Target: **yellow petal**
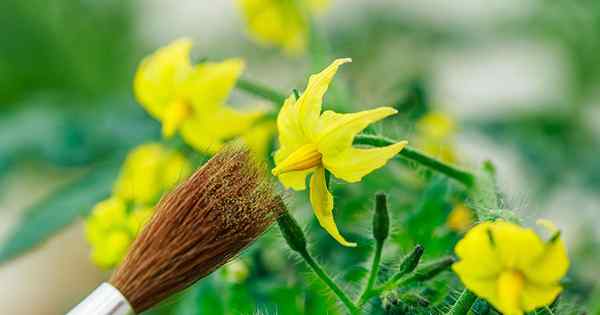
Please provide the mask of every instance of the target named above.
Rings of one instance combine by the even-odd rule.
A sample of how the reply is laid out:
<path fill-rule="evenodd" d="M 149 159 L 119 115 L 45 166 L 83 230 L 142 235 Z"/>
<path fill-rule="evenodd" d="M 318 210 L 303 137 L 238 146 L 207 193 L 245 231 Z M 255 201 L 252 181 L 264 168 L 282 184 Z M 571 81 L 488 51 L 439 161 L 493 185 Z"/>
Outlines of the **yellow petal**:
<path fill-rule="evenodd" d="M 533 260 L 531 264 L 523 269 L 523 271 L 529 280 L 537 284 L 544 284 L 549 285 L 558 283 L 561 278 L 564 277 L 568 270 L 569 266 L 569 260 L 567 254 L 566 247 L 562 239 L 558 239 L 553 241 L 549 241 L 540 255 Z"/>
<path fill-rule="evenodd" d="M 452 269 L 459 277 L 464 286 L 474 293 L 478 296 L 487 300 L 494 305 L 498 305 L 497 284 L 496 277 L 483 278 L 470 275 L 470 270 L 471 266 L 463 262 L 460 262 L 453 264 Z"/>
<path fill-rule="evenodd" d="M 200 115 L 205 115 L 210 114 L 224 104 L 245 66 L 243 59 L 234 58 L 225 60 L 221 62 L 210 62 L 199 64 L 194 67 L 182 88 L 181 94 L 190 101 L 193 108 Z"/>
<path fill-rule="evenodd" d="M 523 270 L 531 265 L 543 251 L 544 247 L 543 243 L 539 236 L 532 230 L 512 223 L 501 221 L 497 221 L 490 227 L 496 244 L 496 251 L 501 262 L 505 268 L 514 268 Z"/>
<path fill-rule="evenodd" d="M 340 65 L 351 62 L 351 58 L 344 58 L 342 59 L 337 59 L 330 65 L 318 74 L 311 75 L 309 79 L 308 84 L 305 90 L 297 101 L 295 106 L 297 106 L 299 123 L 302 129 L 307 136 L 313 139 L 319 122 L 319 116 L 321 112 L 323 97 L 329 86 Z"/>
<path fill-rule="evenodd" d="M 184 102 L 180 101 L 175 101 L 166 106 L 163 113 L 162 122 L 162 133 L 164 138 L 169 138 L 173 136 L 183 123 L 193 112 L 189 105 Z"/>
<path fill-rule="evenodd" d="M 184 38 L 175 41 L 165 47 L 161 48 L 151 55 L 145 58 L 138 67 L 134 80 L 134 92 L 137 99 L 144 108 L 152 115 L 158 119 L 162 119 L 165 106 L 176 99 L 178 86 L 185 80 L 192 69 L 189 59 L 189 53 L 193 43 L 188 39 Z"/>
<path fill-rule="evenodd" d="M 279 138 L 279 141 L 281 148 L 280 158 L 285 158 L 292 152 L 301 146 L 309 142 L 308 138 L 304 133 L 300 124 L 299 115 L 295 101 L 294 96 L 290 96 L 285 101 L 277 117 L 277 126 Z"/>
<path fill-rule="evenodd" d="M 388 160 L 397 155 L 404 147 L 407 143 L 406 140 L 398 143 L 379 148 L 361 149 L 351 147 L 340 153 L 333 156 L 323 156 L 323 163 L 326 168 L 331 171 L 334 176 L 351 183 L 360 181 L 365 176 L 375 170 L 384 166 Z"/>
<path fill-rule="evenodd" d="M 300 171 L 290 172 L 278 175 L 278 178 L 283 185 L 287 188 L 291 188 L 298 191 L 305 190 L 306 186 L 306 177 L 316 170 L 314 169 L 309 169 Z"/>
<path fill-rule="evenodd" d="M 303 13 L 300 9 L 299 2 L 292 1 L 252 0 L 239 0 L 238 3 L 246 21 L 250 34 L 254 39 L 263 44 L 278 46 L 284 48 L 286 52 L 293 54 L 301 53 L 305 49 L 308 32 L 308 25 L 307 20 Z"/>
<path fill-rule="evenodd" d="M 504 314 L 509 315 L 520 315 L 524 313 L 521 307 L 521 300 L 525 285 L 525 281 L 523 275 L 517 272 L 508 270 L 510 271 L 503 271 L 498 279 L 498 295 L 499 305 L 497 305 L 498 309 Z"/>
<path fill-rule="evenodd" d="M 333 198 L 326 185 L 324 170 L 322 167 L 317 167 L 311 178 L 310 187 L 310 200 L 316 216 L 321 226 L 335 239 L 344 246 L 355 247 L 357 243 L 351 243 L 344 239 L 339 232 L 335 223 L 333 215 Z"/>
<path fill-rule="evenodd" d="M 254 155 L 259 161 L 263 161 L 267 158 L 270 148 L 272 144 L 275 132 L 275 127 L 274 123 L 270 121 L 266 121 L 252 127 L 247 131 L 242 134 L 241 139 L 247 146 Z"/>
<path fill-rule="evenodd" d="M 203 115 L 196 115 L 185 122 L 181 129 L 181 135 L 186 142 L 197 150 L 208 153 L 213 154 L 220 150 L 224 143 L 242 134 L 250 128 L 258 119 L 264 115 L 263 110 L 257 110 L 250 112 L 245 112 L 239 111 L 227 106 L 222 106 L 212 113 Z"/>
<path fill-rule="evenodd" d="M 461 279 L 467 277 L 478 279 L 489 279 L 494 278 L 503 270 L 503 266 L 499 260 L 495 248 L 492 244 L 489 237 L 488 232 L 494 223 L 484 222 L 474 227 L 459 241 L 455 247 L 455 253 L 460 259 L 455 270 Z"/>
<path fill-rule="evenodd" d="M 559 285 L 552 285 L 546 286 L 536 285 L 528 283 L 526 284 L 522 294 L 522 304 L 525 311 L 532 311 L 540 307 L 551 304 L 555 300 L 562 289 Z"/>
<path fill-rule="evenodd" d="M 398 111 L 390 107 L 380 107 L 375 109 L 348 114 L 341 114 L 330 111 L 324 112 L 320 119 L 317 134 L 317 140 L 320 152 L 325 156 L 334 156 L 347 150 L 352 144 L 355 135 L 372 123 L 394 114 Z"/>

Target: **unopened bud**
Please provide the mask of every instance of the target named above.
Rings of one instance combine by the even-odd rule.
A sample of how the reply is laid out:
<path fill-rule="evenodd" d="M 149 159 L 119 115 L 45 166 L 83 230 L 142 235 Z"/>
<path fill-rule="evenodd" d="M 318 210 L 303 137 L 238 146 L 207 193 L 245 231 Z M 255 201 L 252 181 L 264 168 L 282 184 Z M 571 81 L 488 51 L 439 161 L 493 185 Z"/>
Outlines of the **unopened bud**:
<path fill-rule="evenodd" d="M 423 264 L 417 269 L 412 277 L 413 280 L 418 281 L 425 281 L 430 279 L 436 276 L 443 271 L 449 268 L 455 261 L 454 257 L 448 256 L 426 264 Z"/>
<path fill-rule="evenodd" d="M 287 211 L 279 216 L 277 220 L 280 230 L 289 247 L 293 250 L 299 252 L 306 252 L 306 239 L 302 230 L 295 219 Z"/>
<path fill-rule="evenodd" d="M 412 252 L 405 257 L 404 258 L 401 263 L 400 267 L 399 274 L 404 275 L 409 273 L 413 271 L 417 266 L 422 256 L 424 251 L 424 247 L 421 245 L 417 245 L 412 251 Z"/>
<path fill-rule="evenodd" d="M 383 243 L 389 234 L 389 227 L 390 223 L 388 210 L 387 205 L 387 200 L 386 195 L 382 193 L 378 193 L 376 196 L 375 206 L 375 210 L 373 218 L 373 236 L 378 242 Z"/>

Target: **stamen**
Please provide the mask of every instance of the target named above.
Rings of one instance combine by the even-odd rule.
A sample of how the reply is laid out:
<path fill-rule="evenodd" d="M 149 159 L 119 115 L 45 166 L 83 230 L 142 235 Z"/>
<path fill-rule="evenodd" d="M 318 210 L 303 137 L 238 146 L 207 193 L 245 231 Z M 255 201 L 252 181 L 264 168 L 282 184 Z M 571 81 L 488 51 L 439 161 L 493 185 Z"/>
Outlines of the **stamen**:
<path fill-rule="evenodd" d="M 491 229 L 488 229 L 486 230 L 488 238 L 492 247 L 495 247 L 496 245 L 495 239 L 494 237 Z"/>
<path fill-rule="evenodd" d="M 317 166 L 321 164 L 322 155 L 317 149 L 316 145 L 312 144 L 307 144 L 302 146 L 292 153 L 271 171 L 274 177 L 284 173 L 295 171 L 300 171 L 310 169 Z"/>

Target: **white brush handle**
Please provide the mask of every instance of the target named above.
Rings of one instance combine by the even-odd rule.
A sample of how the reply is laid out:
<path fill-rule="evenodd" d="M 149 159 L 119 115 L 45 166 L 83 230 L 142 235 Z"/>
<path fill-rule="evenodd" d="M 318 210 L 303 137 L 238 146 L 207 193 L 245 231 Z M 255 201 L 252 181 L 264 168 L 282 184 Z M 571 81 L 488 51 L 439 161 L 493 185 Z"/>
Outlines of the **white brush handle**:
<path fill-rule="evenodd" d="M 126 299 L 118 290 L 108 283 L 102 283 L 100 286 L 69 312 L 65 315 L 136 315 L 132 307 Z"/>

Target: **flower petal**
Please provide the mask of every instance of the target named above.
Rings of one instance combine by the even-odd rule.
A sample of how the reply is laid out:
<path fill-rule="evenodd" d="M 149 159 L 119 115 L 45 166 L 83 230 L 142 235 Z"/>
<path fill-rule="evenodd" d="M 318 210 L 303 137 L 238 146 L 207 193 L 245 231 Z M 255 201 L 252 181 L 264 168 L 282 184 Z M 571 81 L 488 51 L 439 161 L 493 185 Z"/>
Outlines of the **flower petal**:
<path fill-rule="evenodd" d="M 196 149 L 207 153 L 214 154 L 222 147 L 225 142 L 234 138 L 240 135 L 246 131 L 264 114 L 262 110 L 257 110 L 249 112 L 241 112 L 227 106 L 223 106 L 209 115 L 196 115 L 184 123 L 181 129 L 181 134 L 184 140 L 190 145 Z"/>
<path fill-rule="evenodd" d="M 516 268 L 520 270 L 527 268 L 540 256 L 543 251 L 544 246 L 542 241 L 538 235 L 531 229 L 522 227 L 512 223 L 501 221 L 496 221 L 491 227 L 491 232 L 495 240 L 496 248 L 500 261 L 505 268 Z"/>
<path fill-rule="evenodd" d="M 296 103 L 300 124 L 306 135 L 314 139 L 314 133 L 317 129 L 320 116 L 323 97 L 329 86 L 340 65 L 351 62 L 351 58 L 335 59 L 329 66 L 319 73 L 310 76 L 307 87 Z"/>
<path fill-rule="evenodd" d="M 522 293 L 522 298 L 521 302 L 524 309 L 529 312 L 534 310 L 540 307 L 551 304 L 562 290 L 562 288 L 558 285 L 540 286 L 527 283 Z"/>
<path fill-rule="evenodd" d="M 177 86 L 185 80 L 192 69 L 189 59 L 189 53 L 193 44 L 188 38 L 183 38 L 175 41 L 168 45 L 158 50 L 153 54 L 145 58 L 138 67 L 134 80 L 134 92 L 137 99 L 140 103 L 148 112 L 159 120 L 162 118 L 164 106 L 173 101 L 176 96 L 177 90 Z"/>
<path fill-rule="evenodd" d="M 294 96 L 290 96 L 285 101 L 277 117 L 277 125 L 279 136 L 280 149 L 276 152 L 275 161 L 276 163 L 286 158 L 290 154 L 303 145 L 309 142 L 308 138 L 305 135 L 300 125 L 298 111 L 295 103 Z"/>
<path fill-rule="evenodd" d="M 377 169 L 382 167 L 386 164 L 388 160 L 392 158 L 400 152 L 407 143 L 406 140 L 398 143 L 379 148 L 363 149 L 354 148 L 350 147 L 343 152 L 333 156 L 323 156 L 323 163 L 326 168 L 331 171 L 334 176 L 351 183 L 360 181 L 366 175 Z"/>
<path fill-rule="evenodd" d="M 348 114 L 341 114 L 331 111 L 327 111 L 323 113 L 319 120 L 317 135 L 317 140 L 320 152 L 325 156 L 334 156 L 347 150 L 352 144 L 355 135 L 372 123 L 394 114 L 398 112 L 390 107 L 380 107 L 375 109 Z"/>
<path fill-rule="evenodd" d="M 317 218 L 321 226 L 335 239 L 344 246 L 355 247 L 357 243 L 351 243 L 344 239 L 339 232 L 335 223 L 333 215 L 333 197 L 327 188 L 326 183 L 325 175 L 323 167 L 317 167 L 314 174 L 312 175 L 310 185 L 310 200 Z"/>
<path fill-rule="evenodd" d="M 459 241 L 455 247 L 455 252 L 461 261 L 455 264 L 455 270 L 461 279 L 467 277 L 478 279 L 487 279 L 496 277 L 502 270 L 502 266 L 495 251 L 495 249 L 491 243 L 488 233 L 493 223 L 486 222 L 481 223 L 474 227 Z"/>
<path fill-rule="evenodd" d="M 212 113 L 225 103 L 237 80 L 243 71 L 245 64 L 243 59 L 233 58 L 218 62 L 208 62 L 199 64 L 194 67 L 182 88 L 180 92 L 185 98 L 190 100 L 192 106 L 196 113 L 203 115 Z"/>
<path fill-rule="evenodd" d="M 558 283 L 561 278 L 565 275 L 569 267 L 569 262 L 565 245 L 562 239 L 547 242 L 544 251 L 534 260 L 532 264 L 523 269 L 523 271 L 529 280 L 538 284 L 545 284 L 549 285 Z"/>
<path fill-rule="evenodd" d="M 278 175 L 278 178 L 281 182 L 286 188 L 291 188 L 298 191 L 305 190 L 306 188 L 306 177 L 316 170 L 315 168 L 310 169 L 285 173 Z"/>
<path fill-rule="evenodd" d="M 250 150 L 259 161 L 264 161 L 267 157 L 270 148 L 273 142 L 275 131 L 275 124 L 271 121 L 268 121 L 255 125 L 248 130 L 242 134 L 241 138 L 243 142 L 247 145 Z"/>

